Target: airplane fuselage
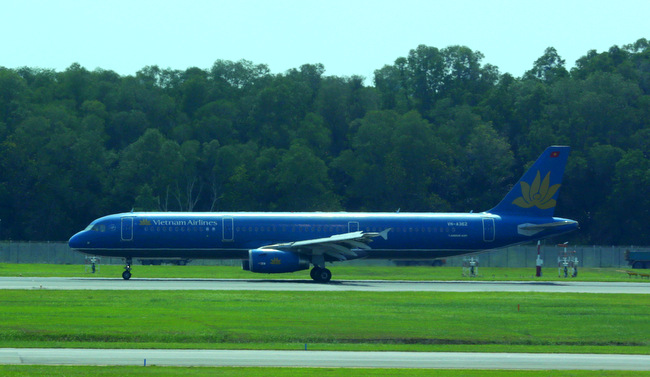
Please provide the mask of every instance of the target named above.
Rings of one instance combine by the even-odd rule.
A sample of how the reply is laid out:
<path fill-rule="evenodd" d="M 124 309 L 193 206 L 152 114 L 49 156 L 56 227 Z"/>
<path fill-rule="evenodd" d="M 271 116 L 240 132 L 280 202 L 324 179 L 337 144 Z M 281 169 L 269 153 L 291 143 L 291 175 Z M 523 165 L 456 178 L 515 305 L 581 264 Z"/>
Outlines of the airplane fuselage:
<path fill-rule="evenodd" d="M 548 235 L 535 233 L 535 237 L 519 234 L 518 224 L 558 222 L 565 219 L 512 216 L 505 217 L 487 213 L 468 214 L 464 213 L 236 213 L 123 213 L 103 217 L 95 221 L 84 231 L 76 235 L 71 245 L 76 250 L 96 255 L 123 257 L 225 259 L 247 259 L 249 250 L 277 243 L 323 238 L 338 234 L 360 231 L 369 232 L 380 232 L 388 230 L 386 239 L 379 237 L 372 240 L 366 258 L 393 259 L 436 258 L 497 248 L 530 241 Z M 577 225 L 572 223 L 552 230 L 554 235 L 574 230 Z"/>

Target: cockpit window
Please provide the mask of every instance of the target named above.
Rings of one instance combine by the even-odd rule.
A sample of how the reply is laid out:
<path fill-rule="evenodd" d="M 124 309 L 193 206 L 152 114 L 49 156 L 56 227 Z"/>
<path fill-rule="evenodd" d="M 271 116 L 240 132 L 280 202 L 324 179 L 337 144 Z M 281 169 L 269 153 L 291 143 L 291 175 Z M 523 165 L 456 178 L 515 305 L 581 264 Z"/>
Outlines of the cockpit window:
<path fill-rule="evenodd" d="M 85 230 L 97 231 L 101 232 L 105 232 L 106 230 L 106 225 L 104 224 L 90 224 Z"/>

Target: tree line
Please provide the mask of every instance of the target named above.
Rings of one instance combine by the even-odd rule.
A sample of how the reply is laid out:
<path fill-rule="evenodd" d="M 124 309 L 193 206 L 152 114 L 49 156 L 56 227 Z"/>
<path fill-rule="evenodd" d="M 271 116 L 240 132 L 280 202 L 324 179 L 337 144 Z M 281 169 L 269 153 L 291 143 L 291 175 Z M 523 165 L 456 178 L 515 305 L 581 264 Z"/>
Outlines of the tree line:
<path fill-rule="evenodd" d="M 484 211 L 495 205 L 543 150 L 554 143 L 573 147 L 555 215 L 580 220 L 582 230 L 571 238 L 575 241 L 602 244 L 650 244 L 650 160 L 650 45 L 645 38 L 632 43 L 603 52 L 587 51 L 570 71 L 555 49 L 550 46 L 521 78 L 499 72 L 498 67 L 483 63 L 484 55 L 465 46 L 439 48 L 421 45 L 374 72 L 373 85 L 366 85 L 362 76 L 326 76 L 323 64 L 308 64 L 273 75 L 267 65 L 246 61 L 217 60 L 211 68 L 178 70 L 147 66 L 133 75 L 121 76 L 110 70 L 89 70 L 75 63 L 62 72 L 38 68 L 0 69 L 0 238 L 18 240 L 64 240 L 102 214 L 133 211 Z"/>

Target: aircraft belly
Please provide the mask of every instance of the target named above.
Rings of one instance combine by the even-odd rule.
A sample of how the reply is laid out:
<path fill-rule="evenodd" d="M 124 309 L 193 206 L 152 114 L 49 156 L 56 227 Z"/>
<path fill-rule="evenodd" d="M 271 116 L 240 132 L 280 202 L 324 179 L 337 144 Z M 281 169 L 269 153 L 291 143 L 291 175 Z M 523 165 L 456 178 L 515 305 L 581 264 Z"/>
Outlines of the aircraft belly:
<path fill-rule="evenodd" d="M 102 249 L 76 250 L 86 254 L 103 256 L 108 257 L 116 257 L 167 258 L 213 259 L 244 259 L 248 258 L 248 249 L 187 249 L 180 248 L 176 249 L 162 248 L 148 248 L 144 249 L 132 248 L 127 249 Z"/>

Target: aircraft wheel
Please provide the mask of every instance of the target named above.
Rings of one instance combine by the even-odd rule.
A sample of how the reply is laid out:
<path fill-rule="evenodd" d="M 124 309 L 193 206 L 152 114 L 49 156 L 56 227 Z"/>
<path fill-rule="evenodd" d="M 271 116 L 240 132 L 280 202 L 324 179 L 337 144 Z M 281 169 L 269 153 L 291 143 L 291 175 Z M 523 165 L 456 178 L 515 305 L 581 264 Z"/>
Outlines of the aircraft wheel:
<path fill-rule="evenodd" d="M 321 268 L 319 267 L 314 267 L 310 272 L 310 276 L 314 281 L 318 280 L 317 275 L 318 277 L 318 273 Z"/>
<path fill-rule="evenodd" d="M 125 280 L 129 280 L 131 278 L 131 274 L 130 271 L 124 271 L 122 274 L 123 279 Z"/>
<path fill-rule="evenodd" d="M 315 267 L 312 271 L 314 280 L 320 283 L 326 283 L 330 281 L 332 276 L 331 271 L 325 268 L 318 268 L 318 270 L 316 268 Z M 317 270 L 316 272 L 313 271 Z"/>

